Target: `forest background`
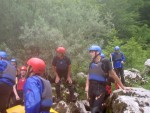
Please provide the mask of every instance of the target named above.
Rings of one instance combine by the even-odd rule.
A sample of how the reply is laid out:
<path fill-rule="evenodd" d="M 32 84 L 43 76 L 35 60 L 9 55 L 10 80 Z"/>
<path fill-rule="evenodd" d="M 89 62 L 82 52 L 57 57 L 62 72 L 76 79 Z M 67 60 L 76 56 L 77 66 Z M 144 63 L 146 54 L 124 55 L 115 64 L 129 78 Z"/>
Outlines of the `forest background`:
<path fill-rule="evenodd" d="M 47 65 L 47 69 L 50 75 L 51 61 L 55 54 L 55 49 L 59 46 L 64 46 L 67 50 L 67 55 L 71 58 L 72 62 L 72 74 L 74 78 L 78 72 L 82 72 L 86 73 L 88 69 L 90 58 L 88 52 L 88 48 L 93 44 L 97 44 L 101 47 L 104 54 L 109 58 L 109 54 L 114 51 L 114 47 L 118 45 L 124 53 L 126 57 L 125 69 L 136 68 L 142 72 L 144 69 L 144 63 L 150 56 L 150 1 L 148 0 L 0 0 L 0 50 L 4 50 L 8 52 L 10 58 L 16 58 L 19 65 L 25 65 L 26 61 L 31 57 L 36 56 L 41 58 L 45 60 Z M 79 82 L 81 87 L 85 80 L 75 80 Z M 148 84 L 144 87 L 150 89 L 150 85 Z"/>

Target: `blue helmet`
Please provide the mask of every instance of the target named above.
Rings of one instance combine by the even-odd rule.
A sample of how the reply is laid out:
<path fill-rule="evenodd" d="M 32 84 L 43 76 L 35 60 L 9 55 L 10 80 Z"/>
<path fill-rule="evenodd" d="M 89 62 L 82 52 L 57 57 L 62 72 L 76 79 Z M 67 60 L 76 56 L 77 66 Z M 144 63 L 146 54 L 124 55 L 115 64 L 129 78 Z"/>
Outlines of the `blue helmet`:
<path fill-rule="evenodd" d="M 101 50 L 100 46 L 94 45 L 93 45 L 87 50 L 92 51 L 97 51 L 101 53 L 102 50 Z"/>
<path fill-rule="evenodd" d="M 120 50 L 120 47 L 119 46 L 115 46 L 114 50 L 116 51 Z"/>
<path fill-rule="evenodd" d="M 16 62 L 16 60 L 17 59 L 13 58 L 12 57 L 11 62 Z"/>
<path fill-rule="evenodd" d="M 6 59 L 8 55 L 7 54 L 5 51 L 0 51 L 0 57 Z"/>
<path fill-rule="evenodd" d="M 105 56 L 102 52 L 101 54 L 101 58 L 105 58 Z"/>

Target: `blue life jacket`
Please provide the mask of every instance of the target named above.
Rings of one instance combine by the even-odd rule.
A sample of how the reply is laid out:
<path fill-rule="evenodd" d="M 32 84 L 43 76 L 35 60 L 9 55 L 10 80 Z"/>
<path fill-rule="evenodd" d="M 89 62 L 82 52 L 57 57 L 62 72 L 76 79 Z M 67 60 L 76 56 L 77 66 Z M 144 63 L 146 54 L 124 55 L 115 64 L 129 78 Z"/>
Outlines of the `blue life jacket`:
<path fill-rule="evenodd" d="M 5 60 L 0 60 L 0 82 L 3 82 L 11 86 L 13 86 L 15 84 L 16 72 L 16 68 L 7 61 Z"/>
<path fill-rule="evenodd" d="M 124 65 L 120 62 L 123 61 L 125 62 L 125 57 L 123 53 L 121 52 L 117 53 L 113 52 L 115 53 L 112 53 L 112 59 L 114 68 L 122 68 L 123 66 Z"/>
<path fill-rule="evenodd" d="M 89 80 L 93 80 L 101 82 L 106 82 L 107 80 L 107 76 L 105 76 L 105 73 L 102 68 L 102 62 L 101 61 L 97 63 L 92 62 L 89 67 Z"/>

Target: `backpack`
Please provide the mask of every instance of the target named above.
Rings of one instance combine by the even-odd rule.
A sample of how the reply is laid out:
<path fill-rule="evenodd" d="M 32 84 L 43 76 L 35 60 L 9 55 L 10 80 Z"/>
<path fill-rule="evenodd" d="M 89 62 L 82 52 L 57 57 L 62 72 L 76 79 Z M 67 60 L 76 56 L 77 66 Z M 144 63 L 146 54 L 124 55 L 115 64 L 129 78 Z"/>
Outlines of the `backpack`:
<path fill-rule="evenodd" d="M 107 77 L 107 82 L 110 83 L 112 82 L 113 84 L 115 82 L 113 78 L 109 76 L 109 71 L 108 64 L 109 66 L 108 61 L 108 60 L 104 58 L 104 59 L 101 60 L 102 64 L 101 67 L 104 72 L 105 72 L 105 76 Z"/>
<path fill-rule="evenodd" d="M 47 109 L 47 110 L 51 107 L 53 102 L 52 101 L 52 90 L 51 85 L 49 81 L 39 76 L 38 76 L 40 79 L 42 83 L 43 91 L 41 97 L 42 101 L 41 102 L 41 110 Z"/>
<path fill-rule="evenodd" d="M 115 61 L 121 61 L 123 56 L 123 53 L 122 52 L 118 53 L 115 53 L 115 51 L 112 55 L 112 60 Z"/>

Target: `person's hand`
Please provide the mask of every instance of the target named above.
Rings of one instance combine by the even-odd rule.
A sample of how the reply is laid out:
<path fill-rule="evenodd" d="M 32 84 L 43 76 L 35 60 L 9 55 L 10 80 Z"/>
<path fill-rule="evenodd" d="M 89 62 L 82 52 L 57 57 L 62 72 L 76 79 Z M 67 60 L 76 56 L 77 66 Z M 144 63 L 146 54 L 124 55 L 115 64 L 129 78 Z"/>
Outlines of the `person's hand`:
<path fill-rule="evenodd" d="M 17 94 L 16 99 L 16 100 L 20 100 L 20 98 Z"/>
<path fill-rule="evenodd" d="M 124 64 L 124 61 L 121 61 L 122 64 Z"/>
<path fill-rule="evenodd" d="M 61 79 L 57 76 L 56 75 L 55 83 L 58 83 L 60 80 Z"/>
<path fill-rule="evenodd" d="M 133 89 L 130 87 L 124 87 L 123 92 L 125 93 Z"/>
<path fill-rule="evenodd" d="M 67 77 L 67 80 L 66 81 L 71 84 L 72 84 L 72 80 L 71 77 Z"/>

